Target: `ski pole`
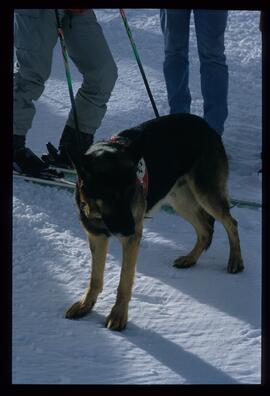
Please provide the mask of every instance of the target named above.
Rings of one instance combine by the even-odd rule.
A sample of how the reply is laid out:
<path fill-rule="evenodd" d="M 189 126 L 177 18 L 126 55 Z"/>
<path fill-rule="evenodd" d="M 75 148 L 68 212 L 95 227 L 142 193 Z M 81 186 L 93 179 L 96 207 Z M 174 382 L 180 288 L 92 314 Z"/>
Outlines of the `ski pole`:
<path fill-rule="evenodd" d="M 119 9 L 120 11 L 121 16 L 123 20 L 125 28 L 131 44 L 138 65 L 145 85 L 146 89 L 152 105 L 155 114 L 158 119 L 159 115 L 159 114 L 152 94 L 145 74 L 135 43 L 133 39 L 131 31 L 124 11 L 123 9 Z"/>
<path fill-rule="evenodd" d="M 80 144 L 79 129 L 78 119 L 75 102 L 73 91 L 72 84 L 71 74 L 68 61 L 68 57 L 67 52 L 62 26 L 60 20 L 59 13 L 58 9 L 55 9 L 55 14 L 57 22 L 57 27 L 58 35 L 60 40 L 62 52 L 64 63 L 69 93 L 74 120 L 77 138 L 78 147 L 80 148 Z"/>

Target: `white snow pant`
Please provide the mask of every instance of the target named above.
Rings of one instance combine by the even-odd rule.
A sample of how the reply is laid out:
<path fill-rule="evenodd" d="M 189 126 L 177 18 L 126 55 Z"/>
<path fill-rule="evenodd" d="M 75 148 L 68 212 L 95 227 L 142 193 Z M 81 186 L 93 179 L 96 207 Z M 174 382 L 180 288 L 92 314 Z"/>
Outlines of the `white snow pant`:
<path fill-rule="evenodd" d="M 69 14 L 60 9 L 60 16 L 68 54 L 84 78 L 82 84 L 76 95 L 75 99 L 78 116 L 79 128 L 81 132 L 94 134 L 96 130 L 100 125 L 106 111 L 106 106 L 117 78 L 117 68 L 100 26 L 93 11 L 87 10 L 80 14 Z M 55 11 L 51 9 L 16 9 L 15 14 L 14 34 L 17 60 L 15 64 L 14 81 L 13 126 L 13 134 L 25 136 L 31 126 L 35 111 L 34 103 L 41 95 L 45 87 L 44 83 L 50 77 L 53 51 L 58 39 Z M 75 127 L 72 111 L 70 111 L 66 124 L 71 127 Z"/>

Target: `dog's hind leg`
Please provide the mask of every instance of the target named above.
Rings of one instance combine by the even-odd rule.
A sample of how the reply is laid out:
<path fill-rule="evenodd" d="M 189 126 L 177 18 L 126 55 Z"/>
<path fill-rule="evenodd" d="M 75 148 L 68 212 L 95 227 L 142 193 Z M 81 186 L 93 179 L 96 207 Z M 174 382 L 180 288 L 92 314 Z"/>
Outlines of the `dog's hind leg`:
<path fill-rule="evenodd" d="M 227 269 L 228 273 L 236 273 L 242 271 L 244 268 L 243 261 L 241 255 L 240 243 L 237 225 L 237 221 L 231 216 L 229 208 L 229 201 L 226 189 L 226 177 L 223 178 L 222 175 L 215 171 L 214 175 L 208 174 L 208 182 L 204 184 L 200 178 L 196 178 L 196 174 L 190 175 L 187 178 L 188 184 L 198 203 L 202 206 L 204 210 L 217 220 L 222 223 L 227 233 L 230 245 L 230 254 Z"/>
<path fill-rule="evenodd" d="M 177 183 L 173 189 L 172 189 L 168 198 L 171 205 L 177 213 L 191 224 L 193 225 L 197 235 L 197 240 L 195 245 L 191 252 L 185 256 L 181 256 L 174 261 L 174 266 L 178 268 L 186 268 L 195 265 L 202 252 L 210 246 L 212 239 L 214 220 L 208 213 L 206 213 L 196 200 L 193 194 L 183 179 L 182 181 Z"/>
<path fill-rule="evenodd" d="M 108 238 L 104 235 L 95 236 L 95 235 L 89 233 L 88 236 L 90 248 L 92 256 L 92 268 L 90 281 L 89 286 L 86 291 L 82 298 L 71 306 L 66 312 L 66 318 L 73 319 L 79 318 L 85 315 L 90 312 L 94 305 L 97 299 L 98 295 L 102 290 L 103 286 L 103 281 L 105 264 L 108 247 Z"/>

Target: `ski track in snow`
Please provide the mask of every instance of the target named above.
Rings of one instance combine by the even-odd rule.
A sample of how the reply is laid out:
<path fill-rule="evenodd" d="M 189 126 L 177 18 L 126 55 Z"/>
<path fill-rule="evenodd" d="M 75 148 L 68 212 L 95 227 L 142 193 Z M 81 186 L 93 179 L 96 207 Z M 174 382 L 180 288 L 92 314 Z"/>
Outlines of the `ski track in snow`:
<path fill-rule="evenodd" d="M 146 221 L 139 255 L 127 329 L 121 333 L 109 331 L 104 327 L 105 319 L 114 303 L 119 277 L 121 261 L 120 245 L 116 239 L 111 240 L 106 266 L 104 288 L 92 313 L 81 320 L 74 321 L 64 319 L 65 309 L 80 297 L 87 285 L 90 265 L 90 253 L 84 232 L 79 222 L 73 196 L 70 192 L 19 181 L 14 181 L 13 202 L 14 207 L 13 226 L 13 383 L 36 384 L 211 384 L 260 383 L 261 335 L 261 210 L 233 208 L 231 213 L 238 221 L 243 258 L 246 267 L 244 273 L 232 275 L 226 272 L 229 249 L 227 237 L 221 225 L 216 223 L 213 241 L 209 250 L 203 254 L 195 267 L 183 271 L 172 267 L 173 260 L 180 255 L 186 254 L 195 242 L 195 235 L 191 226 L 177 216 L 161 211 Z M 256 173 L 260 165 L 261 139 L 261 89 L 259 13 L 248 11 L 230 11 L 226 38 L 226 50 L 230 73 L 229 116 L 225 126 L 224 143 L 229 155 L 231 171 L 229 182 L 231 195 L 248 199 L 261 200 L 261 185 Z M 145 89 L 118 11 L 106 9 L 96 12 L 118 66 L 119 77 L 108 106 L 108 110 L 95 139 L 101 139 L 154 117 Z M 47 83 L 43 96 L 37 103 L 37 114 L 27 139 L 30 147 L 40 155 L 50 139 L 56 146 L 70 106 L 60 48 L 56 46 L 51 79 Z M 163 45 L 159 22 L 159 10 L 125 10 L 160 114 L 168 113 L 165 85 L 162 73 Z M 202 115 L 198 60 L 193 19 L 191 21 L 190 48 L 190 86 L 193 99 L 192 112 Z M 80 86 L 80 76 L 71 63 L 74 91 Z"/>

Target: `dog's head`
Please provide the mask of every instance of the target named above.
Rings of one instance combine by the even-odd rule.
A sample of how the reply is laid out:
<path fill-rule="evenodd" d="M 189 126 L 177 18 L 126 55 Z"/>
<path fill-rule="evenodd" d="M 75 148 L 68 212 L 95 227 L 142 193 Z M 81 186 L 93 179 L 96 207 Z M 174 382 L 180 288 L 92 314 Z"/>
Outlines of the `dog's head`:
<path fill-rule="evenodd" d="M 106 142 L 95 143 L 84 155 L 75 155 L 71 156 L 72 161 L 76 169 L 78 177 L 77 190 L 77 202 L 84 217 L 93 224 L 100 224 L 100 228 L 105 227 L 112 234 L 124 236 L 128 236 L 135 233 L 135 223 L 132 212 L 132 207 L 136 190 L 138 186 L 136 183 L 136 174 L 137 164 L 131 158 L 125 149 L 116 144 L 110 144 Z"/>

